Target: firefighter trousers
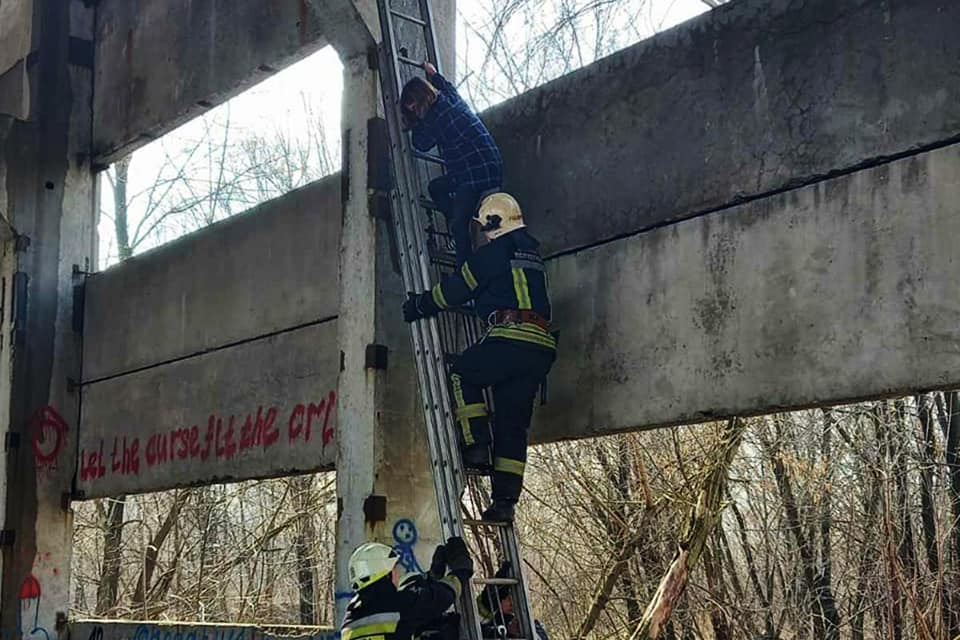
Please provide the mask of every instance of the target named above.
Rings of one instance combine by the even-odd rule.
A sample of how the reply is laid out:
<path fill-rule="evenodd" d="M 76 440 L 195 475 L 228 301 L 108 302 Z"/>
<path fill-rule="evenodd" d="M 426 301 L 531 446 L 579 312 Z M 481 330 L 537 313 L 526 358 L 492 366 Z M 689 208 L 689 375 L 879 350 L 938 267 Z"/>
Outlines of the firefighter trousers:
<path fill-rule="evenodd" d="M 461 439 L 466 446 L 483 446 L 492 444 L 494 468 L 492 479 L 492 498 L 515 503 L 519 497 L 522 485 L 526 459 L 528 433 L 535 397 L 555 358 L 554 352 L 525 345 L 516 341 L 487 339 L 470 347 L 458 357 L 451 370 L 450 382 Z M 492 397 L 495 410 L 491 433 L 490 417 L 483 395 L 483 389 L 492 388 Z"/>

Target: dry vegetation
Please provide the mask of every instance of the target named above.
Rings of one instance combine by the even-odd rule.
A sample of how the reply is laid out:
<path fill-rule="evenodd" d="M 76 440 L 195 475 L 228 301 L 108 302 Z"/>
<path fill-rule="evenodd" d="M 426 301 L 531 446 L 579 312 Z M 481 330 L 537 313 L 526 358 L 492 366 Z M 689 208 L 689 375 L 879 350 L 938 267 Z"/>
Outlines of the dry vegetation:
<path fill-rule="evenodd" d="M 935 393 L 897 400 L 751 419 L 730 472 L 724 516 L 706 541 L 700 561 L 662 638 L 852 638 L 952 639 L 960 630 L 960 404 L 957 393 Z M 276 623 L 330 623 L 335 505 L 331 475 L 242 483 L 127 498 L 119 519 L 115 500 L 83 504 L 77 512 L 74 613 L 121 617 Z M 721 425 L 700 425 L 543 446 L 532 449 L 529 480 L 519 522 L 536 610 L 557 638 L 629 638 L 675 552 Z M 111 542 L 117 530 L 123 531 L 117 554 Z"/>

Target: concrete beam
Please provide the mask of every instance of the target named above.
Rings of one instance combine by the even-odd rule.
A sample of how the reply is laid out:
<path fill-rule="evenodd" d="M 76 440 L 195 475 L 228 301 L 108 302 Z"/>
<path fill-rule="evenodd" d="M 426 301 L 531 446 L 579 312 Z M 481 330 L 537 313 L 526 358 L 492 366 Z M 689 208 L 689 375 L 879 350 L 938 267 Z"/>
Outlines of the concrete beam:
<path fill-rule="evenodd" d="M 336 332 L 339 294 L 337 278 L 341 216 L 340 177 L 330 176 L 88 278 L 85 285 L 83 410 L 80 421 L 80 463 L 77 486 L 89 498 L 332 468 L 335 450 L 331 444 L 336 415 L 330 413 L 340 364 Z M 263 429 L 278 435 L 270 444 L 250 439 L 242 446 L 243 430 L 248 414 L 256 428 L 258 408 L 264 425 L 269 411 L 274 410 L 272 426 Z M 233 418 L 235 455 L 228 455 L 227 431 Z M 159 461 L 163 444 L 172 450 L 176 439 L 177 455 Z M 206 450 L 208 432 L 212 436 L 213 452 Z M 312 424 L 322 418 L 328 430 Z M 217 419 L 222 420 L 221 436 L 217 436 Z M 129 456 L 124 464 L 124 439 Z"/>
<path fill-rule="evenodd" d="M 960 263 L 955 244 L 960 234 L 960 145 L 954 145 L 786 192 L 549 261 L 562 352 L 549 381 L 549 402 L 537 415 L 533 438 L 540 442 L 853 401 L 927 390 L 960 387 L 960 289 L 956 286 Z"/>
<path fill-rule="evenodd" d="M 337 315 L 339 295 L 337 277 L 341 211 L 339 176 L 330 176 L 263 204 L 246 213 L 238 215 L 89 277 L 86 282 L 84 336 L 84 380 L 89 381 L 117 375 L 329 318 Z"/>
<path fill-rule="evenodd" d="M 83 391 L 77 484 L 83 498 L 105 497 L 186 486 L 332 469 L 335 457 L 336 387 L 339 364 L 335 320 L 330 320 L 84 386 Z"/>
<path fill-rule="evenodd" d="M 865 0 L 738 0 L 518 97 L 482 114 L 504 151 L 507 189 L 516 194 L 548 253 L 568 251 L 868 164 L 882 158 L 929 147 L 960 137 L 960 82 L 955 78 L 960 49 L 955 27 L 960 23 L 960 3 L 928 0 L 894 3 Z"/>
<path fill-rule="evenodd" d="M 99 163 L 109 162 L 170 130 L 326 44 L 333 43 L 341 50 L 361 51 L 375 42 L 363 15 L 370 0 L 355 3 L 350 0 L 247 0 L 192 2 L 188 0 L 160 0 L 147 3 L 131 3 L 126 0 L 101 0 L 97 8 L 93 151 Z"/>
<path fill-rule="evenodd" d="M 92 638 L 100 638 L 104 640 L 334 640 L 340 636 L 331 628 L 282 625 L 263 627 L 251 624 L 183 623 L 174 622 L 94 620 L 77 620 L 69 623 L 66 640 L 88 640 Z"/>

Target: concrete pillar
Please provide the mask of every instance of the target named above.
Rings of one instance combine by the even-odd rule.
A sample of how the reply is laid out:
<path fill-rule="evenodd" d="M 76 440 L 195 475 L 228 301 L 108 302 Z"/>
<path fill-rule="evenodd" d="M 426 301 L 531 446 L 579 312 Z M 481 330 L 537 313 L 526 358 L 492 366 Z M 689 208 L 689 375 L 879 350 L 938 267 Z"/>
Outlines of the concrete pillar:
<path fill-rule="evenodd" d="M 351 595 L 347 567 L 351 551 L 363 541 L 374 540 L 399 548 L 405 570 L 425 570 L 441 534 L 423 418 L 420 409 L 410 335 L 399 313 L 405 294 L 392 241 L 392 222 L 376 196 L 389 186 L 389 144 L 383 120 L 378 74 L 369 68 L 366 55 L 347 56 L 341 51 L 344 63 L 343 130 L 343 223 L 341 236 L 339 338 L 342 355 L 338 394 L 337 475 L 338 505 L 336 576 L 337 618 L 338 622 Z M 444 61 L 452 60 L 454 2 L 441 2 L 435 17 L 442 17 Z"/>
<path fill-rule="evenodd" d="M 381 177 L 385 147 L 383 123 L 377 116 L 380 103 L 377 74 L 368 68 L 365 56 L 345 60 L 343 109 L 344 179 L 343 225 L 340 263 L 341 285 L 339 328 L 342 368 L 339 379 L 337 484 L 339 513 L 337 531 L 337 591 L 339 620 L 350 595 L 347 562 L 352 550 L 363 541 L 374 540 L 402 548 L 404 565 L 411 570 L 425 566 L 439 535 L 436 504 L 417 392 L 409 335 L 399 314 L 404 292 L 390 242 L 390 220 L 379 212 L 369 194 Z"/>
<path fill-rule="evenodd" d="M 56 635 L 68 610 L 73 516 L 68 503 L 76 460 L 76 431 L 80 397 L 70 382 L 80 378 L 80 336 L 74 324 L 74 265 L 86 270 L 93 261 L 95 230 L 94 183 L 89 164 L 91 110 L 93 9 L 85 3 L 56 0 L 34 0 L 32 9 L 31 66 L 30 120 L 0 122 L 0 211 L 15 231 L 16 237 L 3 243 L 2 292 L 3 335 L 0 344 L 0 429 L 7 435 L 5 516 L 0 617 L 0 636 L 48 640 Z"/>

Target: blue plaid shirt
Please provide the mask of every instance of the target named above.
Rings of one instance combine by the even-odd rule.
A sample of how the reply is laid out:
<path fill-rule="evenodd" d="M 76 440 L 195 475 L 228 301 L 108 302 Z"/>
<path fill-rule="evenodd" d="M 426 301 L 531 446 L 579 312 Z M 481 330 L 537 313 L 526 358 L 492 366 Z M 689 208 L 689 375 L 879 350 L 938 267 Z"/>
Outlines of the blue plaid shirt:
<path fill-rule="evenodd" d="M 439 91 L 436 101 L 417 125 L 412 128 L 412 143 L 419 151 L 427 151 L 435 145 L 439 146 L 440 154 L 446 163 L 446 174 L 454 179 L 458 185 L 470 186 L 479 191 L 501 188 L 503 179 L 503 160 L 493 137 L 476 114 L 470 109 L 459 95 L 454 86 L 440 74 L 436 73 L 429 80 Z"/>

